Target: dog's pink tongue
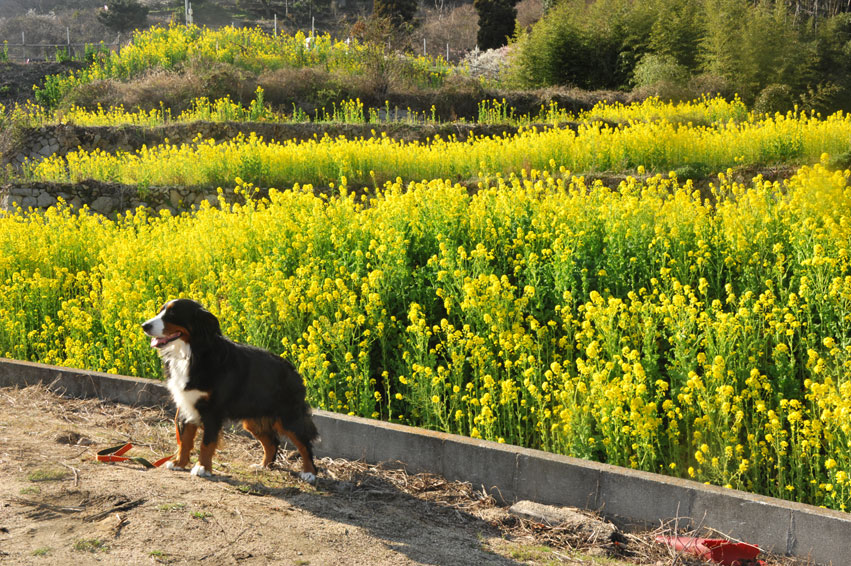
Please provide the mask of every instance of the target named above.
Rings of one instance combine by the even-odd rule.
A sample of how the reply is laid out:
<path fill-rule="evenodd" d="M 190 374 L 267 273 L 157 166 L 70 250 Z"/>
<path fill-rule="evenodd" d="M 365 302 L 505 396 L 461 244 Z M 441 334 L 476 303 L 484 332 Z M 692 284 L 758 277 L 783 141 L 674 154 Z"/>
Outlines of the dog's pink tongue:
<path fill-rule="evenodd" d="M 178 337 L 180 333 L 176 333 L 171 335 L 163 337 L 154 337 L 151 342 L 151 346 L 157 348 L 161 347 L 167 344 Z"/>

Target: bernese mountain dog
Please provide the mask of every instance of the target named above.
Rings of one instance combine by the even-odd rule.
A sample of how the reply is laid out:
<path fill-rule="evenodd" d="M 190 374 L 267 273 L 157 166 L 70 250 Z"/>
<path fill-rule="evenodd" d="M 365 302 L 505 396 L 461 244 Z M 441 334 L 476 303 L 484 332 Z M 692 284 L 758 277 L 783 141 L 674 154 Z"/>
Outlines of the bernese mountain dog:
<path fill-rule="evenodd" d="M 218 319 L 198 302 L 187 299 L 176 299 L 166 303 L 156 316 L 142 324 L 143 332 L 152 337 L 151 346 L 156 348 L 162 360 L 167 384 L 177 407 L 175 419 L 179 448 L 176 461 L 166 464 L 170 469 L 187 469 L 198 428 L 203 428 L 199 459 L 191 471 L 193 476 L 210 477 L 212 470 L 212 460 L 224 422 L 228 419 L 241 420 L 244 428 L 260 442 L 264 450 L 262 467 L 270 467 L 275 460 L 281 439 L 288 438 L 300 453 L 303 469 L 299 477 L 313 484 L 316 479 L 312 444 L 319 434 L 311 418 L 311 410 L 305 399 L 305 386 L 302 377 L 290 362 L 263 349 L 236 343 L 223 336 Z"/>

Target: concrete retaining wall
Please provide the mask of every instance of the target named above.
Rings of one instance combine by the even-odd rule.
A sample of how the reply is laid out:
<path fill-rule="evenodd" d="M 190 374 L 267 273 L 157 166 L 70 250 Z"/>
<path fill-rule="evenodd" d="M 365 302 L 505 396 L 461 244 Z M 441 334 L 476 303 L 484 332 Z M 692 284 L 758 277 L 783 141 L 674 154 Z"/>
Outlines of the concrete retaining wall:
<path fill-rule="evenodd" d="M 462 480 L 484 488 L 507 502 L 529 499 L 548 504 L 565 505 L 594 510 L 615 521 L 654 526 L 678 517 L 682 526 L 713 528 L 731 537 L 755 544 L 770 552 L 808 558 L 820 564 L 839 566 L 851 564 L 851 515 L 738 491 L 507 445 L 321 411 L 315 411 L 315 420 L 323 439 L 316 449 L 317 455 L 364 460 L 371 463 L 398 462 L 411 472 L 430 472 L 440 474 L 451 480 Z M 171 403 L 168 392 L 160 382 L 9 360 L 0 360 L 0 386 L 23 386 L 42 383 L 66 396 L 91 397 L 136 405 L 159 406 Z"/>

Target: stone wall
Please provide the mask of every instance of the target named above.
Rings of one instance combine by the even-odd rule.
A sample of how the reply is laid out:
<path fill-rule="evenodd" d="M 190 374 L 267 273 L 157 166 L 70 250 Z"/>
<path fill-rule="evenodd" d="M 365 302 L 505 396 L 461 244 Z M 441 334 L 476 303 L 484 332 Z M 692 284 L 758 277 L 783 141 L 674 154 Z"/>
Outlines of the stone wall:
<path fill-rule="evenodd" d="M 112 183 L 104 183 L 92 181 L 84 181 L 80 183 L 9 183 L 0 188 L 0 210 L 12 211 L 19 207 L 23 209 L 45 209 L 56 204 L 60 199 L 77 209 L 86 206 L 93 211 L 108 216 L 134 209 L 142 206 L 158 211 L 167 210 L 175 214 L 197 208 L 204 201 L 217 205 L 220 196 L 217 191 L 182 187 L 152 187 L 141 190 L 136 187 Z M 245 198 L 235 195 L 233 188 L 223 190 L 221 195 L 228 203 Z M 259 191 L 258 196 L 265 196 L 266 191 Z"/>

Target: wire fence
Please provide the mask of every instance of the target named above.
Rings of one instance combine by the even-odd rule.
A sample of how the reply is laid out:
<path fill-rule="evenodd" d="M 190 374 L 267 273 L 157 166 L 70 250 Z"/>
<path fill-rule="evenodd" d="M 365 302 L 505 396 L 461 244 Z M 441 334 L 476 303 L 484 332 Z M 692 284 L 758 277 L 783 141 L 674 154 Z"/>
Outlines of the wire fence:
<path fill-rule="evenodd" d="M 85 60 L 92 53 L 103 51 L 118 51 L 131 40 L 130 33 L 123 36 L 119 33 L 112 41 L 86 42 L 72 42 L 70 30 L 66 28 L 66 42 L 50 42 L 46 41 L 28 42 L 25 33 L 21 33 L 20 39 L 0 38 L 0 61 L 7 61 L 19 63 L 47 61 Z M 453 47 L 449 42 L 437 41 L 429 41 L 422 39 L 422 45 L 411 44 L 411 52 L 432 57 L 443 57 L 447 62 L 458 63 L 471 51 L 467 49 Z M 277 27 L 259 26 L 266 31 L 277 35 L 279 31 Z M 315 33 L 311 26 L 310 32 Z"/>
<path fill-rule="evenodd" d="M 21 32 L 20 41 L 5 39 L 0 42 L 0 60 L 15 62 L 76 60 L 84 60 L 88 54 L 100 51 L 120 51 L 123 40 L 121 34 L 117 35 L 113 41 L 109 42 L 101 41 L 97 43 L 81 42 L 71 42 L 70 31 L 66 29 L 66 42 L 52 43 L 45 41 L 34 43 L 28 42 L 25 33 Z"/>

